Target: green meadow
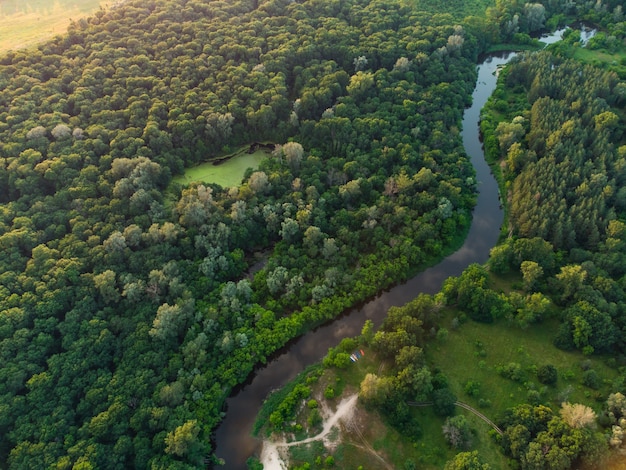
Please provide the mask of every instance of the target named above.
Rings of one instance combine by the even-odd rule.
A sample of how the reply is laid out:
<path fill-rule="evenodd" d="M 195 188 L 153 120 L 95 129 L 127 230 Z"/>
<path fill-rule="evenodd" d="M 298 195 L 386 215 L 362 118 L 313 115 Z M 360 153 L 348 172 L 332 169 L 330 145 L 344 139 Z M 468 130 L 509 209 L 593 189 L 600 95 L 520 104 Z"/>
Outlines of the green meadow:
<path fill-rule="evenodd" d="M 184 175 L 177 176 L 173 178 L 173 182 L 184 185 L 199 181 L 206 183 L 216 183 L 223 187 L 230 187 L 240 185 L 245 172 L 249 168 L 257 168 L 260 162 L 269 155 L 265 150 L 259 150 L 251 154 L 245 153 L 233 157 L 221 163 L 215 165 L 213 161 L 203 163 L 194 167 L 185 169 Z"/>
<path fill-rule="evenodd" d="M 552 343 L 558 327 L 557 320 L 548 320 L 525 329 L 510 325 L 504 320 L 491 324 L 481 324 L 469 321 L 455 330 L 451 329 L 445 342 L 433 341 L 427 345 L 426 352 L 430 363 L 444 371 L 450 382 L 450 386 L 459 399 L 480 410 L 494 421 L 508 408 L 536 399 L 557 409 L 562 402 L 583 403 L 599 411 L 603 401 L 610 391 L 610 385 L 617 375 L 616 371 L 607 365 L 607 359 L 600 356 L 587 357 L 579 352 L 559 350 Z M 544 365 L 554 365 L 558 373 L 557 383 L 552 386 L 544 386 L 537 380 L 536 369 Z M 498 373 L 498 368 L 517 363 L 520 367 L 519 379 L 515 381 L 504 377 Z M 585 370 L 594 370 L 600 379 L 596 391 L 582 383 Z M 475 383 L 473 391 L 468 382 Z"/>
<path fill-rule="evenodd" d="M 111 6 L 111 3 L 101 0 L 55 0 L 51 1 L 45 0 L 0 0 L 0 51 L 15 50 L 30 47 L 53 37 L 64 33 L 72 20 L 76 20 L 82 17 L 88 16 L 102 7 Z"/>

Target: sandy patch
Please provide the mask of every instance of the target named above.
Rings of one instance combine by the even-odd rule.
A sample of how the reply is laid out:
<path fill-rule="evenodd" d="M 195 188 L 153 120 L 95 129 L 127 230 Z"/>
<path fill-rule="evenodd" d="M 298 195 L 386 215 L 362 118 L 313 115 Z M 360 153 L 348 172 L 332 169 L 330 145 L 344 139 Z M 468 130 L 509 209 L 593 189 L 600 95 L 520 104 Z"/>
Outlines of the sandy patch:
<path fill-rule="evenodd" d="M 270 441 L 263 441 L 263 447 L 260 459 L 263 466 L 264 470 L 287 470 L 287 465 L 281 456 L 278 449 L 277 445 Z"/>
<path fill-rule="evenodd" d="M 312 437 L 298 441 L 291 442 L 279 441 L 264 441 L 260 460 L 263 465 L 265 470 L 287 470 L 287 464 L 279 451 L 288 447 L 325 439 L 332 429 L 339 424 L 341 420 L 347 421 L 351 418 L 355 408 L 359 396 L 355 394 L 343 399 L 339 404 L 335 412 L 325 418 L 322 431 L 318 434 Z"/>

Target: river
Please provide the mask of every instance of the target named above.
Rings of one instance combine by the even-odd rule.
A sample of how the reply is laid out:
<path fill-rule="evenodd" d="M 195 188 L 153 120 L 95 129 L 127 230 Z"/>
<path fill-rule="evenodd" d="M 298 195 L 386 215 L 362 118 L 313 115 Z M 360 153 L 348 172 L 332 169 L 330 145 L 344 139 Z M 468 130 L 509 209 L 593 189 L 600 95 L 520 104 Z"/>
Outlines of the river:
<path fill-rule="evenodd" d="M 306 367 L 321 360 L 329 348 L 336 346 L 343 338 L 357 336 L 368 319 L 379 325 L 384 318 L 389 307 L 403 305 L 421 293 L 437 293 L 446 278 L 459 275 L 470 263 L 483 263 L 487 261 L 490 249 L 497 243 L 503 218 L 497 184 L 485 160 L 479 133 L 479 123 L 480 111 L 495 88 L 497 80 L 495 71 L 513 57 L 515 53 L 504 53 L 487 57 L 478 67 L 478 76 L 471 107 L 465 110 L 463 118 L 463 144 L 475 168 L 478 185 L 478 196 L 469 233 L 462 247 L 436 265 L 420 273 L 408 281 L 383 293 L 357 309 L 352 309 L 330 323 L 314 330 L 295 340 L 276 354 L 268 364 L 257 369 L 247 383 L 237 388 L 234 394 L 226 402 L 226 416 L 215 433 L 216 456 L 224 459 L 226 470 L 247 470 L 246 461 L 250 456 L 260 454 L 262 441 L 251 437 L 252 426 L 263 401 L 272 390 L 282 387 Z M 546 39 L 563 35 L 561 29 Z"/>

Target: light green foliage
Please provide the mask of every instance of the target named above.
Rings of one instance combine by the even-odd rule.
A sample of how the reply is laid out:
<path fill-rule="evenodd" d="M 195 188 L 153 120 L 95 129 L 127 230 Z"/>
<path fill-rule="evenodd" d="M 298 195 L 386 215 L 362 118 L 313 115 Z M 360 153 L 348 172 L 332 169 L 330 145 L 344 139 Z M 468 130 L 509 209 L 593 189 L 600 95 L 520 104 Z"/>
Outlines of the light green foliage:
<path fill-rule="evenodd" d="M 456 455 L 453 460 L 447 462 L 445 466 L 445 470 L 491 470 L 492 467 L 488 464 L 482 462 L 477 451 L 470 452 L 461 452 Z"/>
<path fill-rule="evenodd" d="M 168 453 L 176 455 L 181 457 L 193 451 L 193 447 L 200 432 L 200 428 L 196 420 L 191 420 L 178 427 L 167 435 L 165 439 L 166 449 L 164 450 Z"/>
<path fill-rule="evenodd" d="M 543 276 L 544 274 L 543 268 L 537 263 L 533 261 L 523 261 L 520 268 L 523 278 L 525 290 L 531 291 L 537 287 L 537 285 Z"/>
<path fill-rule="evenodd" d="M 524 136 L 525 132 L 523 124 L 523 117 L 521 120 L 517 117 L 510 123 L 500 122 L 495 130 L 495 134 L 498 139 L 502 155 L 506 155 L 513 144 L 518 142 Z"/>
<path fill-rule="evenodd" d="M 376 374 L 368 373 L 363 380 L 360 385 L 359 397 L 365 401 L 376 405 L 387 399 L 388 396 L 392 388 L 392 384 L 390 379 L 386 377 L 378 377 Z"/>
<path fill-rule="evenodd" d="M 394 2 L 258 2 L 216 2 L 155 0 L 148 5 L 130 0 L 75 21 L 67 32 L 36 48 L 0 56 L 0 288 L 1 374 L 0 460 L 10 468 L 184 468 L 201 466 L 211 451 L 209 437 L 221 418 L 223 401 L 231 389 L 290 340 L 411 274 L 421 263 L 439 258 L 467 227 L 475 199 L 472 168 L 461 148 L 459 124 L 475 79 L 474 61 L 508 22 L 524 31 L 523 5 L 499 1 L 487 17 L 461 21 Z M 394 426 L 416 437 L 420 431 L 404 401 L 443 385 L 420 364 L 409 364 L 378 383 Z M 392 327 L 383 333 L 380 351 L 391 361 L 399 348 L 424 345 L 424 329 L 437 331 L 438 305 L 425 301 L 409 315 L 390 314 Z M 248 150 L 253 142 L 286 142 L 277 158 L 241 155 L 212 168 L 226 169 L 229 179 L 199 183 L 203 176 L 169 182 L 198 163 Z M 621 199 L 618 177 L 597 171 L 571 188 L 572 195 Z M 280 429 L 293 418 L 293 409 L 309 397 L 305 384 L 279 402 L 267 418 Z M 510 310 L 505 298 L 482 289 L 475 298 L 464 289 L 475 310 L 489 318 Z M 614 246 L 582 222 L 596 209 L 584 206 L 577 230 L 590 234 L 589 245 Z M 620 291 L 588 266 L 590 286 L 608 294 Z M 606 104 L 620 103 L 620 90 L 610 79 L 596 81 L 611 89 Z M 550 129 L 552 145 L 576 127 L 569 124 Z M 530 88 L 541 117 L 542 82 Z M 549 276 L 549 256 L 523 258 L 538 262 Z M 268 279 L 281 266 L 290 276 Z M 259 252 L 268 269 L 252 266 Z M 332 360 L 345 365 L 347 352 L 341 351 Z M 599 206 L 597 221 L 613 218 Z M 616 273 L 622 263 L 607 257 Z M 620 162 L 606 162 L 619 175 Z M 601 130 L 612 122 L 599 119 Z"/>
<path fill-rule="evenodd" d="M 350 79 L 350 83 L 347 88 L 349 94 L 356 98 L 361 98 L 373 87 L 374 83 L 374 75 L 370 72 L 357 71 Z"/>

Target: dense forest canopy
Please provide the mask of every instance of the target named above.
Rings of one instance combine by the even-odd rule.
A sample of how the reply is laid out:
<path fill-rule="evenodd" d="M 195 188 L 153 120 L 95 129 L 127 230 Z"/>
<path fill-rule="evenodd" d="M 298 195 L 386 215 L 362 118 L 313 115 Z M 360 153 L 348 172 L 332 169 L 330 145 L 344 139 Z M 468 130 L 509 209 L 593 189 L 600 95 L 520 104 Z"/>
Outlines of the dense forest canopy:
<path fill-rule="evenodd" d="M 223 398 L 258 364 L 293 337 L 403 278 L 423 262 L 440 256 L 468 226 L 475 188 L 472 169 L 460 144 L 458 125 L 475 79 L 474 61 L 487 44 L 538 29 L 551 14 L 562 11 L 557 1 L 545 5 L 498 2 L 489 15 L 464 21 L 390 1 L 132 1 L 75 22 L 67 33 L 32 50 L 12 51 L 0 57 L 0 262 L 0 435 L 0 460 L 9 468 L 194 468 L 211 462 L 209 437 L 219 420 Z M 165 191 L 174 173 L 236 146 L 261 139 L 278 143 L 274 156 L 246 175 L 239 188 L 194 184 Z M 245 275 L 255 253 L 265 253 L 266 265 L 254 275 Z"/>

